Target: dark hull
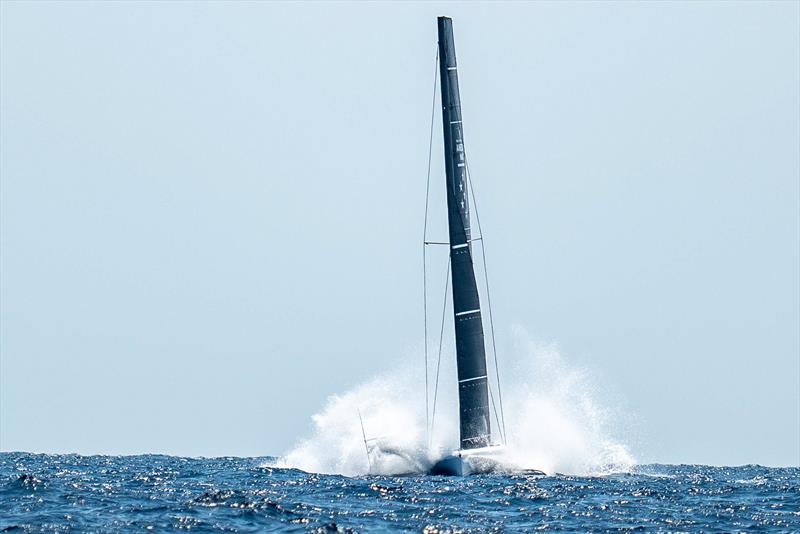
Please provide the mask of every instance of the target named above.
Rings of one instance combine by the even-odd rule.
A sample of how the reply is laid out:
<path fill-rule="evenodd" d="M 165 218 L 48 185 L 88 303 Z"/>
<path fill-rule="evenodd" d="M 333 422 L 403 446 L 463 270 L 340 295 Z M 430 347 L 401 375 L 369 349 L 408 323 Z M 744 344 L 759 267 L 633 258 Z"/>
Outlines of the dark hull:
<path fill-rule="evenodd" d="M 516 469 L 508 465 L 506 465 L 494 458 L 482 455 L 464 456 L 454 454 L 445 457 L 435 463 L 429 471 L 428 475 L 449 476 L 465 476 L 483 474 L 521 474 L 539 476 L 545 476 L 544 472 L 533 469 Z"/>
<path fill-rule="evenodd" d="M 458 456 L 448 456 L 435 463 L 429 472 L 430 475 L 449 476 L 465 476 L 465 464 L 464 459 Z"/>

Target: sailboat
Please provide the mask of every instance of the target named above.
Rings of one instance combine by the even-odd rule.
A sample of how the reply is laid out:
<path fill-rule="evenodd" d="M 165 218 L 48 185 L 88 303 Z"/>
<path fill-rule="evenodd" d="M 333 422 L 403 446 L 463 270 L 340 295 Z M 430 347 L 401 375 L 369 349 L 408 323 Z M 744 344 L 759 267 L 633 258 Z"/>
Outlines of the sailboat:
<path fill-rule="evenodd" d="M 458 383 L 459 427 L 460 436 L 458 449 L 448 453 L 433 463 L 430 474 L 460 476 L 503 468 L 500 459 L 504 444 L 493 441 L 490 406 L 490 394 L 484 330 L 484 315 L 475 274 L 473 255 L 473 242 L 483 237 L 472 238 L 467 160 L 464 147 L 463 127 L 452 19 L 438 16 L 438 48 L 446 187 L 447 215 L 449 234 L 449 265 L 452 281 L 452 301 Z"/>

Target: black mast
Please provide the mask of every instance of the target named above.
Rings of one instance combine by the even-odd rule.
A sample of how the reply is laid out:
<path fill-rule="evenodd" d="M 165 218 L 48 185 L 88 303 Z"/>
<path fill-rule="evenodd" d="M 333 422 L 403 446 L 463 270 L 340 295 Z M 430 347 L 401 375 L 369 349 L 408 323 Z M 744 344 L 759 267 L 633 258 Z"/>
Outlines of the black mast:
<path fill-rule="evenodd" d="M 472 257 L 467 176 L 455 50 L 451 18 L 438 16 L 438 38 L 444 138 L 444 154 L 446 174 L 450 253 L 459 392 L 460 422 L 460 445 L 462 449 L 470 449 L 489 445 L 491 437 L 487 371 L 481 311 Z"/>

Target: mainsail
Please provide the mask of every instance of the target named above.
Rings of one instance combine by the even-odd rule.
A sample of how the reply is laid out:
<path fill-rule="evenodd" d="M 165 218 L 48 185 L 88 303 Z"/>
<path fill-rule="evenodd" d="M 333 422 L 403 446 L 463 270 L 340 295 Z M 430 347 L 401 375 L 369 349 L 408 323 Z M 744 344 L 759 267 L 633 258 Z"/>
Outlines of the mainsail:
<path fill-rule="evenodd" d="M 450 255 L 459 391 L 460 423 L 460 445 L 463 450 L 490 445 L 491 437 L 487 370 L 481 310 L 473 263 L 471 240 L 466 158 L 464 150 L 462 119 L 452 21 L 449 17 L 438 17 L 438 39 L 444 138 L 444 156 L 446 173 Z"/>

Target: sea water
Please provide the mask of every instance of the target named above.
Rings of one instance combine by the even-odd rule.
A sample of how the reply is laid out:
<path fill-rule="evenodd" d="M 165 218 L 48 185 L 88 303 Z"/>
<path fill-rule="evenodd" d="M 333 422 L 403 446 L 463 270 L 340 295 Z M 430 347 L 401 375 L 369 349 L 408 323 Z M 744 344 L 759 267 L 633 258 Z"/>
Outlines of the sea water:
<path fill-rule="evenodd" d="M 695 465 L 634 465 L 629 471 L 597 476 L 554 475 L 542 477 L 519 475 L 482 475 L 464 478 L 315 474 L 295 469 L 271 467 L 274 458 L 186 458 L 166 456 L 93 456 L 4 453 L 0 455 L 0 532 L 429 532 L 619 531 L 642 530 L 678 532 L 721 531 L 800 532 L 800 468 L 770 468 L 758 466 L 714 467 Z"/>

